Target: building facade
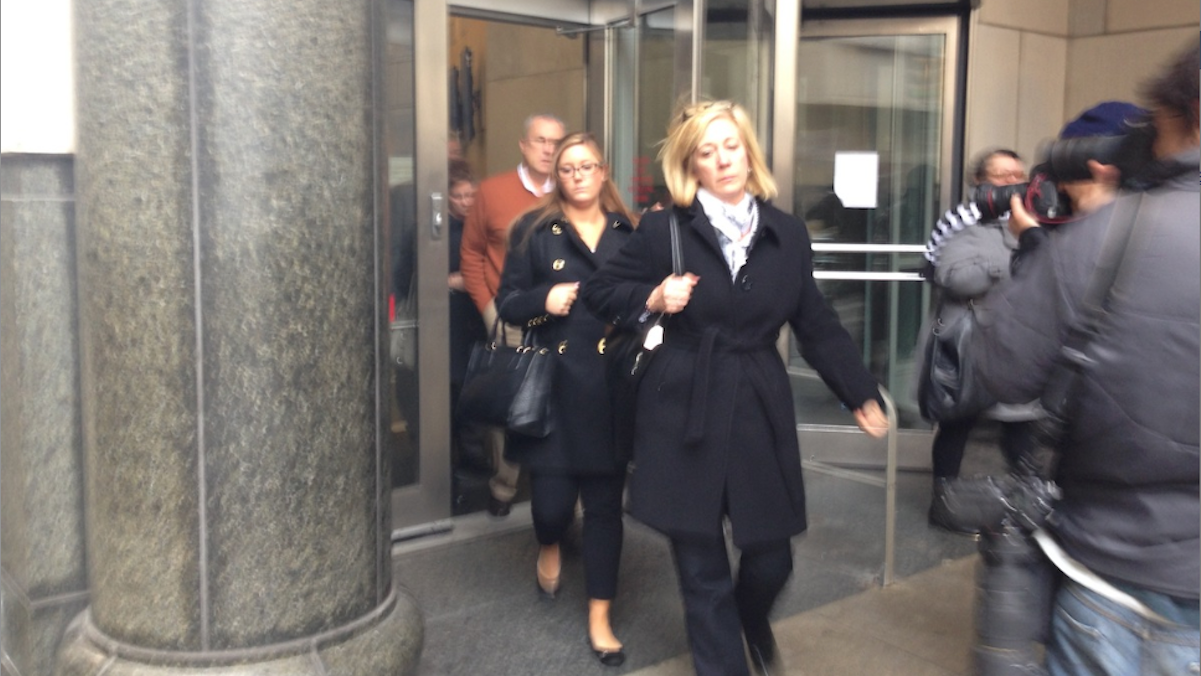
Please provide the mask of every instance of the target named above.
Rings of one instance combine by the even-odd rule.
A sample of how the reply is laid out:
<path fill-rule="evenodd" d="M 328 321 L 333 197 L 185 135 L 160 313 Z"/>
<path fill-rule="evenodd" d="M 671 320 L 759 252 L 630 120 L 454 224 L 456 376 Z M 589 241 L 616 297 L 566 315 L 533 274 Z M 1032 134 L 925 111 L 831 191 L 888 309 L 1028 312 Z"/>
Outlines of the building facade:
<path fill-rule="evenodd" d="M 477 173 L 485 175 L 516 165 L 519 128 L 526 114 L 547 111 L 602 137 L 625 197 L 643 207 L 662 196 L 653 156 L 672 106 L 680 97 L 734 98 L 755 114 L 782 189 L 778 204 L 809 222 L 826 291 L 900 407 L 909 467 L 928 463 L 928 435 L 908 395 L 918 331 L 930 301 L 915 272 L 929 226 L 960 194 L 964 163 L 985 147 L 1008 146 L 1033 159 L 1064 122 L 1099 100 L 1137 100 L 1137 83 L 1199 34 L 1199 9 L 1192 0 L 993 0 L 932 2 L 735 0 L 625 1 L 354 0 L 290 3 L 129 3 L 14 0 L 3 5 L 0 276 L 0 666 L 5 674 L 85 674 L 112 660 L 112 673 L 184 665 L 232 675 L 269 663 L 281 673 L 400 673 L 413 664 L 421 641 L 420 616 L 388 565 L 391 539 L 447 527 L 473 504 L 452 463 L 447 361 L 446 239 L 441 230 L 448 140 L 455 137 Z M 414 250 L 420 356 L 414 368 L 399 369 L 388 355 L 393 248 L 404 241 Z M 813 385 L 812 370 L 783 342 L 798 399 L 798 434 L 819 436 L 832 454 L 869 457 L 829 430 L 852 423 Z"/>

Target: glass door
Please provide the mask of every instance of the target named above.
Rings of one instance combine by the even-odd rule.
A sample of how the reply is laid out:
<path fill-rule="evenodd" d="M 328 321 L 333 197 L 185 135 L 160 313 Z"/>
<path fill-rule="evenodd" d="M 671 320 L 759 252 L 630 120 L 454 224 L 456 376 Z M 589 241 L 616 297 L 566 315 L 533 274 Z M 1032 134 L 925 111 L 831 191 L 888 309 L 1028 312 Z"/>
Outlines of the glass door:
<path fill-rule="evenodd" d="M 443 109 L 416 105 L 417 101 L 447 100 L 448 87 L 442 66 L 446 51 L 446 3 L 385 0 L 383 27 L 376 36 L 378 48 L 377 146 L 380 150 L 381 218 L 378 285 L 388 330 L 381 338 L 380 401 L 380 435 L 392 478 L 390 494 L 394 534 L 419 525 L 424 528 L 450 515 L 449 469 L 442 460 L 448 445 L 449 386 L 447 378 L 435 376 L 448 370 L 448 353 L 445 346 L 447 247 L 443 230 L 446 160 L 447 132 Z M 416 27 L 436 24 L 441 30 L 416 30 Z"/>
<path fill-rule="evenodd" d="M 913 376 L 920 357 L 920 334 L 929 303 L 929 290 L 920 277 L 925 239 L 950 195 L 957 54 L 958 19 L 948 17 L 929 19 L 802 22 L 797 60 L 794 164 L 792 196 L 795 213 L 805 218 L 814 244 L 816 274 L 823 291 L 863 352 L 864 361 L 896 401 L 900 421 L 899 454 L 901 467 L 929 468 L 929 427 L 918 417 Z M 796 398 L 798 430 L 806 457 L 837 464 L 882 466 L 879 445 L 854 432 L 849 415 L 792 346 L 790 353 L 790 373 Z"/>
<path fill-rule="evenodd" d="M 517 166 L 521 158 L 518 148 L 524 118 L 533 113 L 550 113 L 562 118 L 570 130 L 586 128 L 587 41 L 578 39 L 590 18 L 588 0 L 384 0 L 384 24 L 378 35 L 378 91 L 381 204 L 380 240 L 384 243 L 379 261 L 380 304 L 389 330 L 381 333 L 380 437 L 393 479 L 390 494 L 394 540 L 452 529 L 454 516 L 483 509 L 487 503 L 489 471 L 465 474 L 452 430 L 451 350 L 459 343 L 452 335 L 451 249 L 457 246 L 448 209 L 450 162 L 467 164 L 477 181 Z"/>
<path fill-rule="evenodd" d="M 610 30 L 610 57 L 606 71 L 611 83 L 612 105 L 605 106 L 609 114 L 607 135 L 616 183 L 629 203 L 641 210 L 670 202 L 657 156 L 674 108 L 681 99 L 731 99 L 743 104 L 755 119 L 763 142 L 770 143 L 771 59 L 773 44 L 773 17 L 767 0 L 669 0 L 637 3 L 633 29 L 623 24 Z"/>

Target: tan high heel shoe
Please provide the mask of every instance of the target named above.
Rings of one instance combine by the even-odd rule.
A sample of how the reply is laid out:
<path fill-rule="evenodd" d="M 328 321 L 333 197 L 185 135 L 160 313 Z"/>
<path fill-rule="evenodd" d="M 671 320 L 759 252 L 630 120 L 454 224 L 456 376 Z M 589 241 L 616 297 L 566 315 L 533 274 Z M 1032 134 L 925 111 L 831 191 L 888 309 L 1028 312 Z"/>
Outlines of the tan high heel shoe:
<path fill-rule="evenodd" d="M 543 599 L 551 600 L 555 598 L 560 586 L 561 566 L 561 558 L 556 566 L 553 575 L 543 572 L 550 565 L 544 565 L 544 559 L 549 556 L 549 552 L 553 551 L 558 555 L 558 544 L 557 545 L 543 546 L 540 550 L 536 566 L 537 587 L 539 594 Z"/>

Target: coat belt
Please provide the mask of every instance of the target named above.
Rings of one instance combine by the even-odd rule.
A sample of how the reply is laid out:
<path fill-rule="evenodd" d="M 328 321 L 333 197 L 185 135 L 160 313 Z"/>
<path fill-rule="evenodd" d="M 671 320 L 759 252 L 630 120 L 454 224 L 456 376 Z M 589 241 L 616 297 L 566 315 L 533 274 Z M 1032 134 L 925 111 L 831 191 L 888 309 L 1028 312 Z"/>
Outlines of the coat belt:
<path fill-rule="evenodd" d="M 693 334 L 674 334 L 669 328 L 665 333 L 665 345 L 697 351 L 698 357 L 694 370 L 693 381 L 684 442 L 688 446 L 698 442 L 703 438 L 713 354 L 715 351 L 735 353 L 747 353 L 775 349 L 775 342 L 747 343 L 736 342 L 725 339 L 716 327 L 709 327 L 698 337 Z M 793 421 L 783 420 L 778 407 L 766 406 L 769 421 L 777 439 L 795 427 Z M 754 389 L 762 393 L 767 385 L 754 368 L 748 371 Z"/>

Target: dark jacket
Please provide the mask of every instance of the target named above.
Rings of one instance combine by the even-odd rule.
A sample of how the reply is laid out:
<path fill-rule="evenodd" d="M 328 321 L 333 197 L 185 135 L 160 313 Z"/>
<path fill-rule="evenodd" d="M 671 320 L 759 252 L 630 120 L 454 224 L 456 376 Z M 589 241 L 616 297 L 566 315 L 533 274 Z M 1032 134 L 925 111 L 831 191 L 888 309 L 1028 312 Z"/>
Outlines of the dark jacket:
<path fill-rule="evenodd" d="M 449 289 L 450 346 L 450 371 L 452 384 L 458 386 L 462 384 L 473 343 L 486 340 L 488 332 L 476 307 L 468 292 Z M 449 273 L 460 272 L 460 247 L 464 222 L 460 217 L 448 216 L 448 233 Z"/>
<path fill-rule="evenodd" d="M 566 221 L 555 219 L 537 225 L 530 214 L 520 219 L 512 229 L 497 298 L 498 312 L 503 321 L 532 329 L 535 343 L 550 348 L 558 360 L 554 374 L 552 413 L 555 417 L 554 432 L 542 439 L 510 434 L 505 456 L 536 472 L 595 474 L 624 472 L 625 462 L 618 460 L 614 449 L 609 399 L 605 382 L 603 358 L 597 347 L 605 333 L 605 323 L 577 301 L 566 317 L 550 316 L 544 308 L 548 293 L 555 284 L 588 280 L 600 265 L 616 254 L 634 230 L 628 220 L 616 214 L 607 214 L 609 226 L 602 235 L 593 254 Z M 527 241 L 526 234 L 535 228 Z"/>
<path fill-rule="evenodd" d="M 1114 284 L 1107 312 L 1087 352 L 1093 363 L 1082 376 L 1076 412 L 1062 448 L 1056 478 L 1064 492 L 1051 525 L 1066 551 L 1103 577 L 1178 597 L 1197 600 L 1201 566 L 1201 506 L 1198 444 L 1201 402 L 1201 214 L 1197 174 L 1198 154 L 1195 149 L 1188 158 L 1193 170 L 1145 193 L 1121 272 Z M 1025 401 L 1040 395 L 1071 323 L 1075 321 L 1115 207 L 1111 205 L 1082 220 L 1047 229 L 1034 227 L 1023 234 L 1012 278 L 996 287 L 982 303 L 981 328 L 971 354 L 985 383 L 1002 401 Z M 1134 200 L 1137 195 L 1123 195 L 1119 200 Z"/>
<path fill-rule="evenodd" d="M 714 230 L 697 202 L 690 209 L 675 208 L 680 223 L 684 268 L 700 277 L 685 311 L 667 318 L 664 343 L 650 365 L 638 391 L 631 498 L 632 514 L 649 525 L 674 537 L 721 535 L 723 513 L 729 516 L 737 546 L 787 538 L 806 530 L 806 509 L 792 393 L 784 363 L 775 347 L 780 327 L 791 324 L 805 357 L 848 408 L 878 397 L 877 383 L 862 364 L 860 352 L 818 289 L 812 275 L 812 253 L 808 234 L 801 221 L 760 201 L 760 224 L 746 264 L 733 282 Z M 667 210 L 648 214 L 627 245 L 583 286 L 582 298 L 596 313 L 621 327 L 635 326 L 653 289 L 672 271 Z"/>

